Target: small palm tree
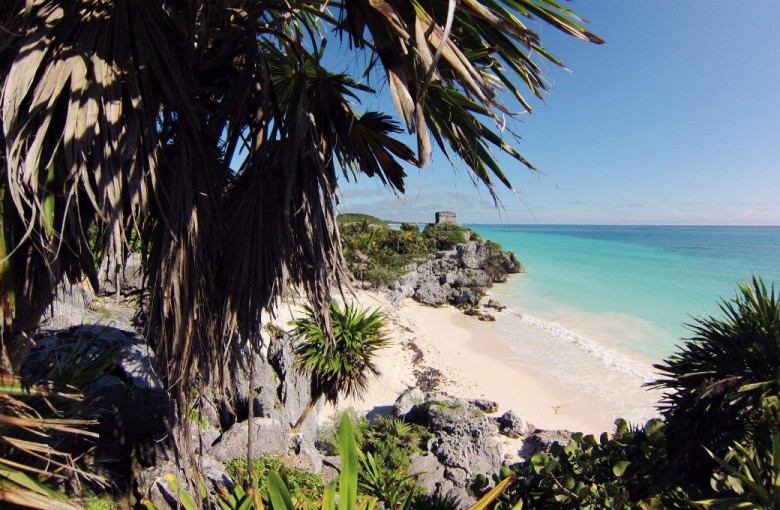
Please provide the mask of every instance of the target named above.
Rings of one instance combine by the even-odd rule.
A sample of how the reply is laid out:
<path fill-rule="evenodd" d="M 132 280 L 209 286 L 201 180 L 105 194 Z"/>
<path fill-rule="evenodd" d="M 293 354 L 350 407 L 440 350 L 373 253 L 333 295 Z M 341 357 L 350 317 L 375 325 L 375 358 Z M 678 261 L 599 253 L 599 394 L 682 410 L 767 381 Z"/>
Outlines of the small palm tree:
<path fill-rule="evenodd" d="M 695 318 L 695 324 L 688 326 L 695 335 L 683 344 L 681 351 L 655 366 L 663 377 L 649 385 L 666 390 L 658 409 L 667 421 L 670 451 L 678 452 L 675 468 L 685 473 L 700 473 L 706 477 L 714 465 L 705 448 L 713 452 L 714 456 L 723 457 L 734 442 L 750 441 L 757 427 L 763 420 L 763 404 L 768 398 L 780 396 L 780 304 L 773 285 L 769 291 L 760 277 L 754 277 L 751 282 L 740 285 L 738 294 L 733 300 L 720 303 L 723 318 Z"/>
<path fill-rule="evenodd" d="M 317 313 L 310 307 L 304 306 L 305 317 L 292 321 L 294 332 L 299 340 L 294 349 L 296 360 L 296 368 L 302 373 L 311 378 L 311 400 L 293 427 L 293 432 L 297 432 L 321 397 L 332 403 L 336 403 L 340 394 L 348 396 L 360 395 L 367 389 L 368 375 L 379 375 L 379 370 L 372 361 L 376 351 L 387 344 L 387 338 L 384 332 L 385 322 L 383 313 L 379 310 L 360 309 L 350 304 L 345 304 L 343 311 L 336 302 L 330 302 L 330 313 L 335 343 L 331 345 L 320 326 Z"/>

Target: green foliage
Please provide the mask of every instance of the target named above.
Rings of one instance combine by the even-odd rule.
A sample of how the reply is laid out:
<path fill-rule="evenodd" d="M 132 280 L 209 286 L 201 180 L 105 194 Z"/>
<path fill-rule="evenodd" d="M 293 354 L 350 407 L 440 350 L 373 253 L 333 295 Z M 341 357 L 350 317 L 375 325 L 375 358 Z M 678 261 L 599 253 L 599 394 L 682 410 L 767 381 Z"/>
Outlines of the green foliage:
<path fill-rule="evenodd" d="M 344 257 L 354 277 L 378 287 L 386 286 L 404 273 L 404 268 L 416 259 L 425 258 L 432 254 L 435 250 L 429 239 L 423 236 L 415 225 L 402 225 L 398 231 L 385 226 L 373 225 L 366 222 L 347 224 L 339 228 L 344 248 Z"/>
<path fill-rule="evenodd" d="M 720 306 L 723 317 L 696 318 L 694 324 L 689 326 L 695 335 L 686 341 L 679 352 L 656 366 L 664 377 L 651 384 L 666 391 L 659 408 L 668 424 L 670 449 L 677 452 L 675 463 L 677 471 L 697 479 L 708 476 L 715 465 L 702 447 L 707 448 L 719 457 L 724 457 L 734 442 L 748 444 L 763 416 L 762 405 L 767 398 L 780 397 L 780 319 L 780 302 L 773 286 L 769 291 L 760 278 L 754 277 L 751 282 L 740 285 L 738 294 L 730 301 L 723 301 Z"/>
<path fill-rule="evenodd" d="M 358 447 L 361 451 L 372 454 L 378 465 L 392 471 L 406 472 L 409 466 L 409 458 L 413 454 L 424 450 L 426 444 L 432 435 L 428 429 L 421 425 L 407 422 L 391 416 L 386 417 L 378 416 L 371 422 L 364 417 L 357 417 L 352 409 L 347 411 L 354 426 L 354 430 Z M 327 453 L 332 454 L 336 452 L 338 428 L 325 432 L 320 441 Z"/>
<path fill-rule="evenodd" d="M 778 428 L 778 419 L 777 400 L 764 404 L 763 426 L 756 434 L 762 439 L 747 444 L 735 443 L 724 460 L 707 451 L 722 469 L 713 473 L 712 486 L 720 497 L 698 501 L 697 503 L 716 509 L 747 508 L 759 510 L 780 510 L 780 432 Z M 759 444 L 770 446 L 767 448 L 756 446 Z"/>
<path fill-rule="evenodd" d="M 424 229 L 423 234 L 426 238 L 430 239 L 439 250 L 447 250 L 451 249 L 457 244 L 465 243 L 471 240 L 477 241 L 482 239 L 476 233 L 465 227 L 454 224 L 428 224 Z"/>
<path fill-rule="evenodd" d="M 119 510 L 119 505 L 106 496 L 97 497 L 86 499 L 84 502 L 84 510 Z"/>
<path fill-rule="evenodd" d="M 441 494 L 431 495 L 425 495 L 421 494 L 416 497 L 414 501 L 413 508 L 416 510 L 459 510 L 461 507 L 460 499 L 453 495 L 445 495 Z"/>
<path fill-rule="evenodd" d="M 373 508 L 376 502 L 375 498 L 365 498 L 358 503 L 358 452 L 352 427 L 348 415 L 343 413 L 339 427 L 339 451 L 341 458 L 341 471 L 338 482 L 339 491 L 338 506 L 336 506 L 335 481 L 328 485 L 320 502 L 316 503 L 307 498 L 300 498 L 301 504 L 296 501 L 290 493 L 289 488 L 275 472 L 270 472 L 267 489 L 273 510 L 296 510 L 300 508 L 320 508 L 324 510 L 348 510 Z"/>
<path fill-rule="evenodd" d="M 292 321 L 293 331 L 298 340 L 294 348 L 296 369 L 311 378 L 313 400 L 323 395 L 329 402 L 336 402 L 340 394 L 349 395 L 359 395 L 366 389 L 369 375 L 378 375 L 379 371 L 373 361 L 376 351 L 388 344 L 384 329 L 386 324 L 383 314 L 380 310 L 361 309 L 351 304 L 346 304 L 343 309 L 335 302 L 331 302 L 330 311 L 334 340 L 333 344 L 326 338 L 319 324 L 316 312 L 308 306 L 304 307 L 305 317 Z"/>
<path fill-rule="evenodd" d="M 318 499 L 322 496 L 324 489 L 324 484 L 320 475 L 314 474 L 298 468 L 286 467 L 278 456 L 265 455 L 252 463 L 252 477 L 257 489 L 264 487 L 271 472 L 279 473 L 287 486 L 294 494 L 298 494 L 309 498 Z M 241 485 L 249 479 L 245 456 L 229 461 L 225 465 L 227 474 Z"/>
<path fill-rule="evenodd" d="M 397 510 L 404 502 L 414 498 L 419 489 L 415 482 L 417 474 L 405 474 L 405 470 L 393 469 L 389 466 L 378 463 L 371 453 L 360 454 L 360 461 L 362 468 L 359 486 L 366 493 L 377 498 L 384 503 L 386 510 Z"/>
<path fill-rule="evenodd" d="M 358 448 L 364 449 L 371 425 L 371 422 L 364 416 L 359 416 L 351 406 L 342 413 L 347 415 L 352 425 Z M 339 428 L 337 424 L 322 432 L 318 439 L 318 448 L 327 455 L 337 455 L 339 444 Z"/>
<path fill-rule="evenodd" d="M 369 225 L 385 227 L 389 225 L 386 221 L 370 215 L 358 213 L 342 213 L 337 216 L 337 223 L 340 228 L 350 224 L 363 223 Z"/>
<path fill-rule="evenodd" d="M 355 277 L 376 287 L 386 286 L 396 280 L 406 272 L 406 267 L 415 261 L 430 257 L 440 250 L 453 248 L 455 244 L 464 243 L 470 240 L 481 242 L 482 238 L 468 228 L 452 224 L 434 225 L 430 224 L 421 232 L 417 225 L 404 223 L 397 230 L 374 223 L 364 222 L 341 223 L 340 231 L 344 248 L 344 256 L 352 273 Z"/>
<path fill-rule="evenodd" d="M 673 489 L 666 486 L 661 475 L 668 462 L 668 456 L 664 423 L 657 419 L 650 420 L 643 428 L 632 429 L 620 418 L 616 423 L 616 430 L 612 438 L 604 432 L 598 440 L 592 435 L 574 434 L 571 441 L 565 446 L 555 442 L 547 452 L 538 452 L 527 461 L 504 470 L 501 477 L 512 475 L 516 477 L 493 508 L 506 510 L 521 501 L 529 508 L 591 509 L 612 508 L 626 509 L 645 508 L 654 508 L 663 503 L 667 492 L 672 493 Z M 478 477 L 474 487 L 477 492 L 484 491 L 488 484 L 488 479 Z"/>

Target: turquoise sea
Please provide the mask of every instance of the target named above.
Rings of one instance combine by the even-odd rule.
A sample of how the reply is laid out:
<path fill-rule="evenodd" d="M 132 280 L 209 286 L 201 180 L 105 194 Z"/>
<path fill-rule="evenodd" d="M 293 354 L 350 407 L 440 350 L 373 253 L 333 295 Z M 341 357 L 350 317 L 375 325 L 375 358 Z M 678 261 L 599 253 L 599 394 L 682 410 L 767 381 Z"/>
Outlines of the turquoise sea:
<path fill-rule="evenodd" d="M 683 324 L 692 322 L 692 316 L 717 315 L 719 299 L 733 297 L 739 283 L 759 273 L 766 283 L 780 285 L 780 227 L 496 225 L 468 225 L 483 237 L 500 243 L 504 248 L 515 252 L 528 271 L 492 288 L 491 295 L 509 307 L 495 324 L 501 340 L 509 345 L 517 356 L 513 361 L 542 377 L 568 388 L 574 387 L 571 406 L 596 406 L 610 423 L 617 415 L 640 421 L 652 415 L 652 407 L 658 397 L 641 389 L 642 383 L 654 379 L 652 364 L 673 353 L 680 339 L 690 335 Z M 594 393 L 604 396 L 600 404 L 589 400 Z M 628 388 L 641 388 L 634 393 L 624 391 Z"/>

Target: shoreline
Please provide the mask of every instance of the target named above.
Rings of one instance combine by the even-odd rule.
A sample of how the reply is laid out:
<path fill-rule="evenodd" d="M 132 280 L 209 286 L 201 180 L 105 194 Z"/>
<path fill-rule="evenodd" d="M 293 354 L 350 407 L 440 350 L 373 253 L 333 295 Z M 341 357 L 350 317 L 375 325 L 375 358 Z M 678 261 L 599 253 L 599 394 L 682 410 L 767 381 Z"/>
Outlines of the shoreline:
<path fill-rule="evenodd" d="M 614 424 L 595 413 L 587 406 L 571 406 L 571 393 L 549 381 L 542 381 L 512 361 L 515 356 L 510 347 L 498 338 L 499 332 L 492 322 L 480 328 L 475 318 L 466 316 L 459 310 L 450 306 L 436 308 L 423 305 L 407 298 L 402 306 L 393 306 L 378 292 L 356 291 L 352 299 L 364 307 L 381 307 L 386 314 L 390 342 L 388 347 L 379 352 L 376 362 L 382 375 L 370 380 L 367 392 L 359 398 L 341 398 L 337 406 L 326 405 L 319 415 L 321 425 L 345 409 L 352 408 L 359 414 L 386 414 L 390 412 L 397 396 L 408 387 L 418 386 L 414 370 L 442 376 L 436 391 L 467 399 L 483 399 L 497 402 L 499 406 L 498 416 L 510 409 L 538 428 L 597 434 L 614 431 Z M 497 320 L 501 320 L 501 314 L 497 313 Z"/>

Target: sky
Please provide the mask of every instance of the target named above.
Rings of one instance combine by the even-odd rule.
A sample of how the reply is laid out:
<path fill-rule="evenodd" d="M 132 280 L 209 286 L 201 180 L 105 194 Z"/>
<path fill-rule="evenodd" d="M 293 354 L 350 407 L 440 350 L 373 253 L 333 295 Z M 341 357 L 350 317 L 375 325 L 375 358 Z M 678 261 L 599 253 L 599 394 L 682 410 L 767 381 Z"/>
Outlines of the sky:
<path fill-rule="evenodd" d="M 434 210 L 453 210 L 461 223 L 780 225 L 780 2 L 775 0 L 705 1 L 574 0 L 565 5 L 589 22 L 588 28 L 607 42 L 597 46 L 563 35 L 552 27 L 534 24 L 546 48 L 563 61 L 571 72 L 549 67 L 550 92 L 516 128 L 524 139 L 515 147 L 545 174 L 536 174 L 506 158 L 499 159 L 517 193 L 496 185 L 501 204 L 497 209 L 484 185 L 475 185 L 464 167 L 453 167 L 441 153 L 434 152 L 430 165 L 423 169 L 408 167 L 406 194 L 397 198 L 378 181 L 363 177 L 358 183 L 341 183 L 340 212 L 362 212 L 397 221 L 433 221 Z"/>

